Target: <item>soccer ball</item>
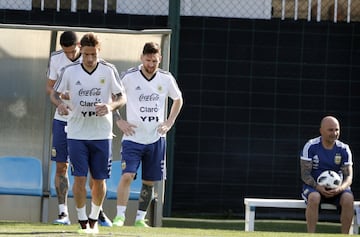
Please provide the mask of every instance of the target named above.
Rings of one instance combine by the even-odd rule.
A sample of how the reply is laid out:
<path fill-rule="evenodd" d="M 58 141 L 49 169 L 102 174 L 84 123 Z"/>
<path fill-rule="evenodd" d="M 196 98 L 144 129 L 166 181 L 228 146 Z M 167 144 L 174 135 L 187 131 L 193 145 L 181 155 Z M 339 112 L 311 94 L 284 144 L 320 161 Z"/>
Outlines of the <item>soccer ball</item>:
<path fill-rule="evenodd" d="M 338 173 L 334 171 L 330 170 L 325 170 L 327 171 L 322 172 L 319 177 L 318 176 L 317 182 L 319 185 L 324 186 L 329 189 L 333 189 L 337 187 L 342 183 L 342 179 Z"/>

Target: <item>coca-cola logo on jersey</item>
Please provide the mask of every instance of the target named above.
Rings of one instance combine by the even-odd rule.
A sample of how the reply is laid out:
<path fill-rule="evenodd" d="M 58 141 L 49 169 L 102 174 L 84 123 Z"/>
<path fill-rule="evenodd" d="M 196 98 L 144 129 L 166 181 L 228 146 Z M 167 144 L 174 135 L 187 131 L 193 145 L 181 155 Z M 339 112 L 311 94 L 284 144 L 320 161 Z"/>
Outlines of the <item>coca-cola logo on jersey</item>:
<path fill-rule="evenodd" d="M 141 94 L 139 97 L 139 101 L 142 102 L 157 101 L 158 101 L 160 96 L 158 94 L 154 93 L 153 94 L 147 95 Z"/>
<path fill-rule="evenodd" d="M 101 88 L 93 88 L 88 90 L 84 90 L 83 88 L 79 90 L 79 96 L 96 96 L 101 95 Z"/>

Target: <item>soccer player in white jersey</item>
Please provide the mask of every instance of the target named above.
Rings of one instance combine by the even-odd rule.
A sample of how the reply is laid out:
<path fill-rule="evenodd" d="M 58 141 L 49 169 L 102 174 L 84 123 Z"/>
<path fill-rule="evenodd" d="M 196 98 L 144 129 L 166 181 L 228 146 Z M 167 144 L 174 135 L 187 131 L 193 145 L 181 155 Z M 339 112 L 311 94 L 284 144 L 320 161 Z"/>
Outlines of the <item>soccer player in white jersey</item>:
<path fill-rule="evenodd" d="M 340 126 L 338 120 L 332 116 L 327 116 L 322 119 L 320 126 L 320 132 L 321 136 L 310 140 L 306 143 L 300 155 L 301 169 L 301 176 L 303 183 L 302 196 L 307 204 L 305 216 L 307 221 L 307 229 L 310 234 L 315 232 L 318 219 L 319 206 L 322 202 L 334 204 L 341 210 L 340 219 L 342 226 L 340 231 L 344 234 L 348 234 L 351 226 L 354 211 L 353 206 L 354 197 L 350 187 L 352 183 L 353 173 L 353 167 L 352 154 L 348 145 L 338 140 L 340 133 Z M 329 189 L 324 186 L 319 185 L 316 181 L 319 175 L 325 170 L 332 170 L 342 174 L 343 178 L 341 185 L 333 189 Z"/>
<path fill-rule="evenodd" d="M 130 69 L 123 75 L 122 80 L 127 97 L 126 112 L 126 120 L 122 120 L 120 112 L 116 118 L 116 123 L 123 133 L 122 144 L 122 176 L 118 185 L 117 198 L 117 214 L 113 221 L 113 226 L 123 226 L 125 219 L 125 212 L 129 197 L 130 184 L 136 176 L 137 170 L 141 161 L 142 165 L 142 188 L 140 194 L 138 211 L 136 217 L 135 226 L 144 227 L 148 227 L 145 221 L 146 213 L 152 198 L 153 192 L 154 182 L 162 180 L 164 175 L 165 140 L 165 136 L 174 124 L 183 104 L 182 94 L 174 78 L 169 72 L 159 69 L 159 65 L 161 61 L 161 54 L 160 47 L 157 43 L 149 42 L 144 45 L 141 60 L 142 64 L 138 67 Z M 166 117 L 166 107 L 168 98 L 172 98 L 172 103 L 170 113 Z"/>
<path fill-rule="evenodd" d="M 78 233 L 98 233 L 97 221 L 99 214 L 106 192 L 106 185 L 105 181 L 108 177 L 111 169 L 112 151 L 111 147 L 113 132 L 112 134 L 113 123 L 112 111 L 122 106 L 126 103 L 126 99 L 123 93 L 124 89 L 115 66 L 103 60 L 99 59 L 100 43 L 96 35 L 92 33 L 87 33 L 81 38 L 80 43 L 82 57 L 82 61 L 71 64 L 61 69 L 60 73 L 50 97 L 52 102 L 57 106 L 58 113 L 67 115 L 71 111 L 67 123 L 67 136 L 69 156 L 74 180 L 73 190 L 78 219 L 81 227 Z M 86 209 L 86 185 L 87 177 L 89 170 L 93 180 L 91 192 L 92 196 L 91 201 L 91 210 L 89 216 L 87 216 Z M 60 95 L 68 91 L 71 101 L 70 105 L 64 103 Z"/>
<path fill-rule="evenodd" d="M 69 216 L 67 201 L 69 185 L 68 172 L 68 158 L 67 141 L 65 129 L 68 115 L 61 115 L 55 110 L 52 129 L 52 137 L 53 135 L 52 143 L 51 160 L 55 161 L 56 163 L 55 186 L 58 200 L 59 218 L 53 221 L 53 224 L 67 225 L 71 224 Z M 50 94 L 57 79 L 59 70 L 63 67 L 77 61 L 81 60 L 81 56 L 78 38 L 75 32 L 71 31 L 65 31 L 60 36 L 60 42 L 61 50 L 52 52 L 48 64 L 46 90 L 48 94 Z M 102 210 L 99 212 L 99 222 L 101 226 L 111 226 L 112 222 L 108 218 Z M 63 93 L 61 97 L 65 103 L 70 103 L 68 93 Z"/>
<path fill-rule="evenodd" d="M 69 186 L 68 173 L 67 171 L 68 167 L 68 161 L 67 142 L 65 129 L 67 122 L 67 115 L 61 115 L 55 110 L 52 128 L 52 137 L 53 135 L 52 143 L 51 160 L 55 161 L 56 163 L 55 186 L 57 195 L 59 212 L 59 219 L 54 220 L 53 224 L 60 224 L 69 225 L 70 223 L 69 214 L 67 204 L 67 199 Z M 61 68 L 78 60 L 81 56 L 78 38 L 75 32 L 69 31 L 64 31 L 60 37 L 60 45 L 62 49 L 51 53 L 48 65 L 46 90 L 48 94 L 50 94 L 57 79 L 57 74 L 60 69 Z M 67 92 L 65 93 L 60 96 L 67 104 L 69 99 Z"/>

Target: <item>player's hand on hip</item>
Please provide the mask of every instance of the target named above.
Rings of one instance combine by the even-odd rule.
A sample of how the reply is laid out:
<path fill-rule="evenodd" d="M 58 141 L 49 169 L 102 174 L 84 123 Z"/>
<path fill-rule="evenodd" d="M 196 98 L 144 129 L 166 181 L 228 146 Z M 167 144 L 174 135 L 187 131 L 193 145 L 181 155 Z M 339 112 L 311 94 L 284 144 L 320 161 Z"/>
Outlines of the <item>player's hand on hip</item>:
<path fill-rule="evenodd" d="M 133 124 L 127 122 L 126 120 L 120 119 L 121 120 L 117 120 L 116 123 L 119 128 L 124 134 L 124 135 L 129 136 L 131 136 L 135 134 L 135 132 L 134 128 L 137 128 L 137 126 Z"/>
<path fill-rule="evenodd" d="M 163 123 L 159 125 L 157 130 L 159 134 L 163 135 L 167 133 L 171 128 L 173 124 L 173 123 L 168 120 Z"/>

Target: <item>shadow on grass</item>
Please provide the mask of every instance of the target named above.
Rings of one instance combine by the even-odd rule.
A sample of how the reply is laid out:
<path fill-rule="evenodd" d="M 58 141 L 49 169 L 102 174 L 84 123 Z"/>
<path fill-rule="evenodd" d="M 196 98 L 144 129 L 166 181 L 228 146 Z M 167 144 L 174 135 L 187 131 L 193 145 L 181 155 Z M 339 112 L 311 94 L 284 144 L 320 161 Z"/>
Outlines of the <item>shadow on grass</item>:
<path fill-rule="evenodd" d="M 306 223 L 305 221 L 294 221 L 274 220 L 260 220 L 256 222 L 255 227 L 255 231 L 259 231 L 280 232 L 304 233 L 306 233 L 307 232 Z M 317 233 L 341 233 L 340 224 L 338 223 L 318 222 L 316 230 Z"/>
<path fill-rule="evenodd" d="M 163 227 L 186 228 L 211 229 L 228 230 L 235 230 L 244 231 L 245 225 L 243 220 L 222 220 L 202 219 L 180 218 L 163 218 Z M 306 221 L 270 220 L 256 220 L 255 225 L 255 231 L 274 232 L 283 232 L 302 233 L 306 233 Z M 340 223 L 319 222 L 317 226 L 317 233 L 340 233 Z"/>
<path fill-rule="evenodd" d="M 232 230 L 244 230 L 244 222 L 242 221 L 237 220 L 231 221 L 227 220 L 223 220 L 201 219 L 179 218 L 164 218 L 163 221 L 163 225 L 164 227 L 183 228 L 188 228 L 209 229 Z"/>

